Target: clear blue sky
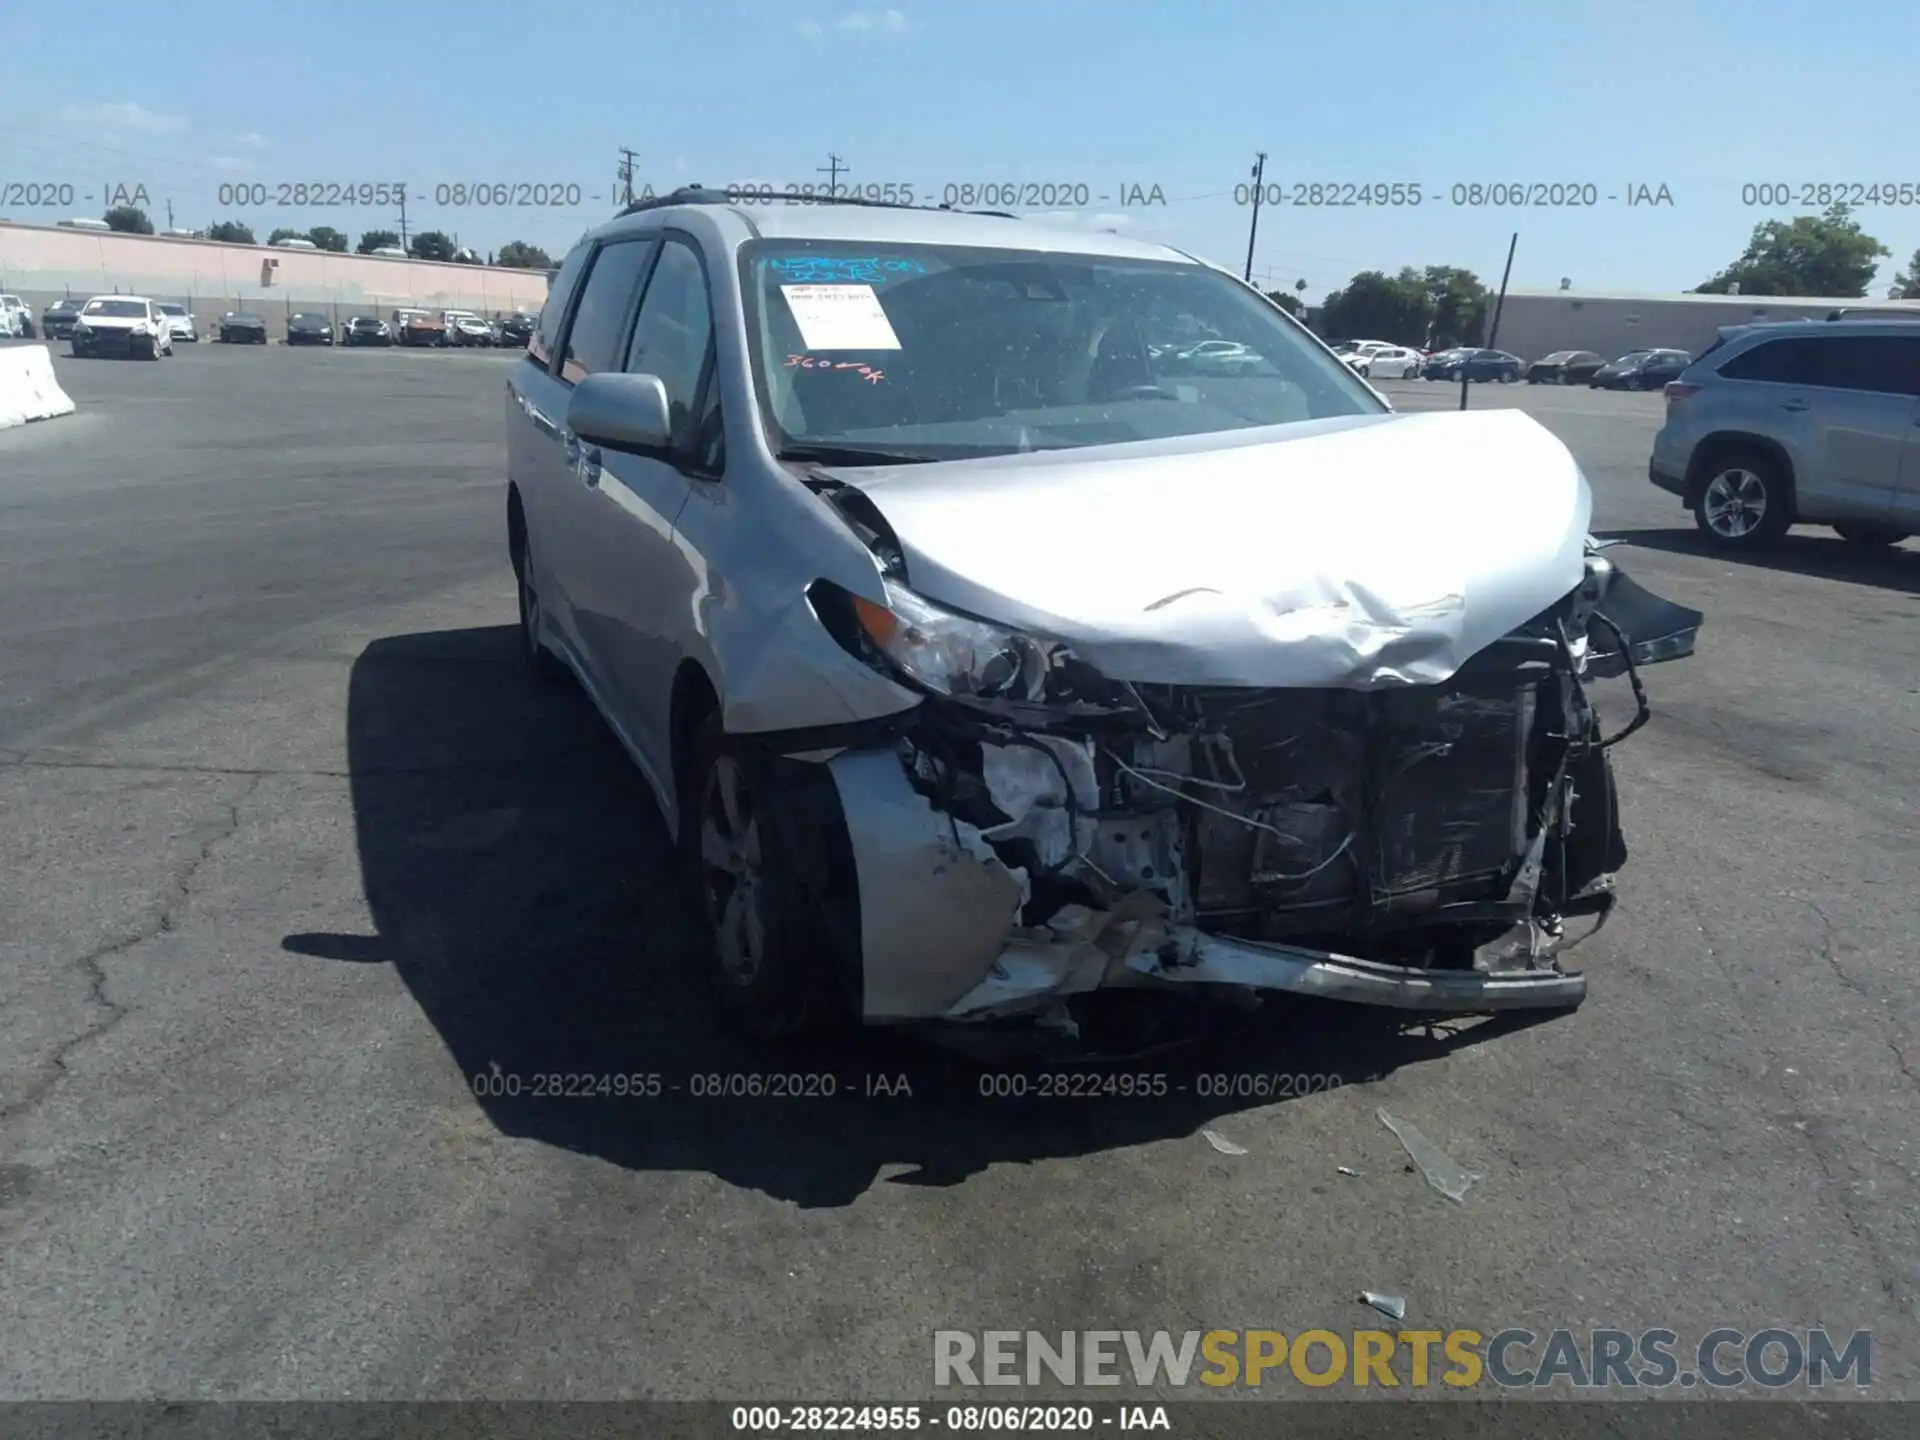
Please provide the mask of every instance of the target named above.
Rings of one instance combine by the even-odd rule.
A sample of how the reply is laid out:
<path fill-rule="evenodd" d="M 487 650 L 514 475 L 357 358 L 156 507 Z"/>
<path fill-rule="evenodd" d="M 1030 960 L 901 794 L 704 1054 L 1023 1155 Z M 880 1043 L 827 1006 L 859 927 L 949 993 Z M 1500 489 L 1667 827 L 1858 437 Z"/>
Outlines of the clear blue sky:
<path fill-rule="evenodd" d="M 1090 203 L 1075 223 L 1118 223 L 1240 268 L 1249 216 L 1233 195 L 1264 148 L 1269 183 L 1420 183 L 1420 208 L 1280 208 L 1262 212 L 1255 275 L 1317 297 L 1359 270 L 1447 262 L 1497 282 L 1510 232 L 1520 231 L 1515 286 L 1669 290 L 1692 286 L 1735 257 L 1759 220 L 1798 213 L 1801 183 L 1909 185 L 1908 201 L 1859 212 L 1866 229 L 1891 247 L 1874 292 L 1919 248 L 1920 4 L 1762 0 L 1607 0 L 1601 4 L 1375 0 L 1339 5 L 1063 0 L 899 0 L 898 7 L 716 0 L 707 3 L 333 0 L 299 6 L 195 0 L 44 4 L 0 6 L 0 184 L 146 185 L 158 224 L 241 218 L 256 230 L 331 224 L 353 235 L 396 219 L 393 209 L 294 209 L 217 203 L 223 182 L 407 182 L 412 228 L 443 228 L 483 251 L 520 237 L 557 252 L 608 212 L 621 145 L 635 149 L 640 183 L 817 182 L 831 151 L 845 158 L 852 182 L 914 184 L 923 197 L 964 181 L 1087 185 Z M 498 181 L 579 184 L 580 208 L 496 210 L 435 205 L 436 185 Z M 1447 204 L 1454 184 L 1593 184 L 1596 209 L 1493 209 Z M 0 191 L 0 215 L 18 220 L 99 212 L 99 201 L 31 211 Z M 1790 186 L 1786 205 L 1743 204 L 1743 184 Z M 1665 185 L 1672 204 L 1629 207 L 1629 191 Z M 1119 189 L 1136 185 L 1169 203 L 1120 207 Z"/>

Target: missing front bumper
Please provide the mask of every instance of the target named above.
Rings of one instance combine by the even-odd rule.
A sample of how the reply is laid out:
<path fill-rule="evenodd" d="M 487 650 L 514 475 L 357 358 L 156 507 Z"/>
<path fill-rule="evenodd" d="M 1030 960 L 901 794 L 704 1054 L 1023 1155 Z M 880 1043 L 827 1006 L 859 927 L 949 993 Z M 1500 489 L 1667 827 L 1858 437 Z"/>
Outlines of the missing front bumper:
<path fill-rule="evenodd" d="M 1150 895 L 1127 896 L 1109 911 L 1068 906 L 1038 930 L 1019 924 L 1029 878 L 1004 864 L 971 826 L 939 811 L 911 785 L 898 755 L 890 749 L 841 753 L 828 762 L 848 828 L 859 889 L 862 1015 L 869 1022 L 994 1019 L 1041 1013 L 1065 997 L 1103 989 L 1197 986 L 1233 991 L 1282 992 L 1412 1012 L 1470 1014 L 1521 1009 L 1564 1010 L 1578 1007 L 1587 993 L 1585 976 L 1542 965 L 1494 971 L 1407 968 L 1302 946 L 1225 937 L 1166 921 Z"/>

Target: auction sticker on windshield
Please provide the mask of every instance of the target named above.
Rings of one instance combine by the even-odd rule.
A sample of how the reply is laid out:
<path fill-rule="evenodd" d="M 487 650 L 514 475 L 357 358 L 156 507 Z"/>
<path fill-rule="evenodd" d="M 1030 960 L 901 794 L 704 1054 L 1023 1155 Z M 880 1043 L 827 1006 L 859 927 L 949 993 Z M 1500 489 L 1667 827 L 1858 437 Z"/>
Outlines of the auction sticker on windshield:
<path fill-rule="evenodd" d="M 872 286 L 856 284 L 811 284 L 780 286 L 807 350 L 899 350 L 901 345 Z"/>

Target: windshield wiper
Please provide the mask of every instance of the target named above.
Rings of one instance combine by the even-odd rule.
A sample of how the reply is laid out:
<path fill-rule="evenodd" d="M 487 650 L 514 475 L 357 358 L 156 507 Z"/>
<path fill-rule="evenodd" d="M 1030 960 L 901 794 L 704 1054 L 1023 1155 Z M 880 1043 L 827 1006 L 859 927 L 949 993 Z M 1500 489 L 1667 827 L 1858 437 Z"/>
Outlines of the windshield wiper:
<path fill-rule="evenodd" d="M 777 453 L 778 459 L 815 462 L 823 464 L 852 466 L 936 463 L 936 457 L 853 446 L 807 442 L 797 442 L 781 447 Z"/>

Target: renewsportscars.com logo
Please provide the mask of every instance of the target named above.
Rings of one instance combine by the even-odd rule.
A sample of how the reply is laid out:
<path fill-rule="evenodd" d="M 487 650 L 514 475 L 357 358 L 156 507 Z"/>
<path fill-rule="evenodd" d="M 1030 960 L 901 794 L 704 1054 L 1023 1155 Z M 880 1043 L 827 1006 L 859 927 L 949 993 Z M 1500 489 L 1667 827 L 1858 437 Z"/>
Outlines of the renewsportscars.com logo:
<path fill-rule="evenodd" d="M 1816 1389 L 1846 1383 L 1860 1390 L 1871 1385 L 1872 1332 L 1852 1331 L 1840 1344 L 1825 1330 L 1713 1328 L 1688 1345 L 1675 1330 L 1556 1329 L 1543 1334 L 1516 1326 L 1487 1335 L 1474 1330 L 1307 1330 L 1291 1335 L 1274 1330 L 1152 1331 L 935 1331 L 935 1387 L 1095 1386 L 1250 1387 L 1289 1382 L 1320 1389 L 1334 1386 L 1463 1389 L 1486 1385 L 1511 1390 L 1568 1386 L 1579 1389 L 1735 1388 L 1752 1385 L 1775 1390 L 1798 1386 Z"/>

